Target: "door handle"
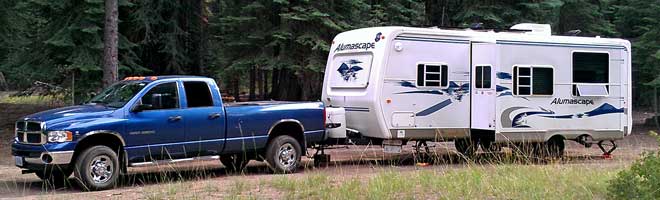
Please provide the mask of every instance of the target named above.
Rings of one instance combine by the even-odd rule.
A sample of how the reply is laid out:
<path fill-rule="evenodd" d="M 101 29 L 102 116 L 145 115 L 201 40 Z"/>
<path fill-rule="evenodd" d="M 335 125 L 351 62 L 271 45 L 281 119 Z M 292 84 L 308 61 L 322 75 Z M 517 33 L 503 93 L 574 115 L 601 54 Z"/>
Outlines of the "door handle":
<path fill-rule="evenodd" d="M 208 116 L 210 120 L 211 119 L 216 119 L 220 117 L 222 115 L 219 113 L 213 113 Z"/>
<path fill-rule="evenodd" d="M 169 116 L 169 121 L 174 121 L 172 122 L 177 121 L 178 121 L 182 120 L 182 116 L 171 116 L 170 118 Z"/>

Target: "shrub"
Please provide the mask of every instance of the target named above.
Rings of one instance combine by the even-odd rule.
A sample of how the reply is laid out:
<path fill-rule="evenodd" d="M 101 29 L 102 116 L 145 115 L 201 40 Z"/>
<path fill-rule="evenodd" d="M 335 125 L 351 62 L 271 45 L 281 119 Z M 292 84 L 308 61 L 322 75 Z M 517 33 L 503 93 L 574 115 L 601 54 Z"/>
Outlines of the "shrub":
<path fill-rule="evenodd" d="M 649 153 L 645 153 L 642 158 L 634 162 L 630 168 L 622 171 L 617 174 L 616 178 L 610 181 L 608 191 L 611 197 L 615 199 L 660 199 L 660 152 L 653 152 Z M 654 136 L 660 141 L 660 139 L 655 132 L 651 132 L 650 135 Z"/>

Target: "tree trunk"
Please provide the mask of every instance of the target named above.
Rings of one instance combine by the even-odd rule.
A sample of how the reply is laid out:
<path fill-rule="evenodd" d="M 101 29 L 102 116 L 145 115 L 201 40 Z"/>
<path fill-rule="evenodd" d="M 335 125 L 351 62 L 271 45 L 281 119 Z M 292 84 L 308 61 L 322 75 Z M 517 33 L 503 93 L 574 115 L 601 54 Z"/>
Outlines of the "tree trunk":
<path fill-rule="evenodd" d="M 255 92 L 256 88 L 256 68 L 255 66 L 251 66 L 249 72 L 249 96 L 248 100 L 253 101 L 251 100 L 255 100 L 256 96 Z"/>
<path fill-rule="evenodd" d="M 257 89 L 259 94 L 257 98 L 260 100 L 264 100 L 264 80 L 263 82 L 264 76 L 264 71 L 260 69 L 257 69 L 256 77 L 256 81 L 255 82 L 257 83 L 258 87 Z"/>
<path fill-rule="evenodd" d="M 263 71 L 262 73 L 263 77 L 263 81 L 262 96 L 261 98 L 265 100 L 266 99 L 268 98 L 268 75 L 267 71 Z"/>
<path fill-rule="evenodd" d="M 118 77 L 118 0 L 105 0 L 105 11 L 104 34 L 103 38 L 104 40 L 103 65 L 103 87 L 108 87 L 116 81 Z"/>
<path fill-rule="evenodd" d="M 3 73 L 1 71 L 0 74 L 0 91 L 7 91 L 8 89 L 8 85 Z"/>
<path fill-rule="evenodd" d="M 240 79 L 238 78 L 234 78 L 232 81 L 232 88 L 233 95 L 235 99 L 236 102 L 239 102 L 241 100 L 240 97 Z"/>
<path fill-rule="evenodd" d="M 271 91 L 269 95 L 269 98 L 272 99 L 277 99 L 278 96 L 279 98 L 279 90 L 278 90 L 280 82 L 279 83 L 279 78 L 280 70 L 278 69 L 274 69 L 272 70 L 271 83 Z"/>

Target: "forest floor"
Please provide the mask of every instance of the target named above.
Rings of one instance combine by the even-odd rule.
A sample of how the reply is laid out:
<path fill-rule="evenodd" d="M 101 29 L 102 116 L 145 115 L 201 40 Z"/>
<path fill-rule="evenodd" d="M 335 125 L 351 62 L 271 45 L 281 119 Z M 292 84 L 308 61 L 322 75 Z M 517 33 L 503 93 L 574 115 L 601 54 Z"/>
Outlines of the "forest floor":
<path fill-rule="evenodd" d="M 221 198 L 244 199 L 278 199 L 287 198 L 324 199 L 331 198 L 366 199 L 383 198 L 387 199 L 440 197 L 445 198 L 460 198 L 497 199 L 545 197 L 554 198 L 604 198 L 607 182 L 619 171 L 627 167 L 645 152 L 658 150 L 656 139 L 648 135 L 650 127 L 637 126 L 633 128 L 633 134 L 618 142 L 619 147 L 611 159 L 602 158 L 598 147 L 587 148 L 568 140 L 565 159 L 548 163 L 509 161 L 512 154 L 507 148 L 503 153 L 493 154 L 481 153 L 475 161 L 466 161 L 456 154 L 452 143 L 433 143 L 432 153 L 434 160 L 428 164 L 415 162 L 411 145 L 406 146 L 400 154 L 385 154 L 380 147 L 351 146 L 327 151 L 333 158 L 327 166 L 315 168 L 311 159 L 303 158 L 303 165 L 297 173 L 286 175 L 271 174 L 264 163 L 252 161 L 242 174 L 227 173 L 218 161 L 209 161 L 150 167 L 132 168 L 117 189 L 97 192 L 81 192 L 81 188 L 75 184 L 62 188 L 54 189 L 44 184 L 33 174 L 22 174 L 19 168 L 15 167 L 9 150 L 13 135 L 13 122 L 21 116 L 49 108 L 49 106 L 6 104 L 0 103 L 0 187 L 0 198 L 43 199 L 94 199 L 101 198 L 124 199 L 217 199 Z M 638 112 L 635 121 L 639 124 L 648 113 Z M 537 189 L 528 185 L 538 185 Z"/>

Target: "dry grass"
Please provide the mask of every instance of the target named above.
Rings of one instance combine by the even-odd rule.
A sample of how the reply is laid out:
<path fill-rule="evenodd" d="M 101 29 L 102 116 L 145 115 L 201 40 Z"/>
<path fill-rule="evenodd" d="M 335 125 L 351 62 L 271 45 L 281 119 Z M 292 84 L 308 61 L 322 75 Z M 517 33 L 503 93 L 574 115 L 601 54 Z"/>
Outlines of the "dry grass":
<path fill-rule="evenodd" d="M 186 182 L 174 182 L 151 186 L 142 193 L 142 198 L 151 199 L 206 199 L 212 197 L 227 199 L 398 199 L 606 199 L 608 182 L 623 168 L 593 168 L 594 165 L 513 165 L 506 164 L 502 165 L 471 165 L 461 168 L 418 170 L 402 172 L 394 168 L 386 168 L 372 175 L 336 176 L 322 172 L 309 173 L 301 176 L 279 175 L 258 179 L 246 179 L 239 177 L 234 177 L 224 185 L 210 185 L 214 182 L 200 183 L 194 181 Z M 192 191 L 188 188 L 199 188 Z"/>

